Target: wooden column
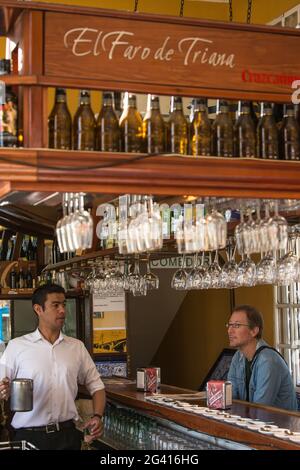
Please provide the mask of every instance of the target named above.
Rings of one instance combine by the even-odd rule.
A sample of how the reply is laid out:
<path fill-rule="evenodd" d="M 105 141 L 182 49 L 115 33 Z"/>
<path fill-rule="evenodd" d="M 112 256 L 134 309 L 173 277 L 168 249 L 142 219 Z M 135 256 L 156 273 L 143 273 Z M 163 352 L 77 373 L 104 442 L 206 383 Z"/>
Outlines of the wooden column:
<path fill-rule="evenodd" d="M 24 147 L 39 148 L 48 146 L 47 123 L 47 113 L 48 115 L 47 103 L 48 89 L 40 86 L 34 86 L 30 87 L 24 86 L 22 92 L 23 97 L 22 102 L 24 141 Z M 24 11 L 22 17 L 22 33 L 19 43 L 19 55 L 21 49 L 23 52 L 23 66 L 21 71 L 21 75 L 43 75 L 44 66 L 43 63 L 43 49 L 44 45 L 43 34 L 43 23 L 44 13 L 40 11 Z"/>

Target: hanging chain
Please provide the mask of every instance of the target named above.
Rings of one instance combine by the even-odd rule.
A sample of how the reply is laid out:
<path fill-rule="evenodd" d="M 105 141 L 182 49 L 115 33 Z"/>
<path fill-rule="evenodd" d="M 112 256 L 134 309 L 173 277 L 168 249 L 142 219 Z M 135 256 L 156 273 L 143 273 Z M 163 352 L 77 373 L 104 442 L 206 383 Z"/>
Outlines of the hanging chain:
<path fill-rule="evenodd" d="M 229 21 L 232 22 L 233 20 L 233 11 L 232 0 L 229 0 Z"/>
<path fill-rule="evenodd" d="M 184 13 L 184 6 L 185 0 L 181 0 L 180 11 L 180 12 L 179 16 L 182 17 Z"/>
<path fill-rule="evenodd" d="M 134 12 L 137 12 L 139 0 L 135 0 Z"/>
<path fill-rule="evenodd" d="M 252 1 L 254 0 L 248 0 L 247 18 L 247 24 L 250 24 L 251 20 L 252 10 Z"/>

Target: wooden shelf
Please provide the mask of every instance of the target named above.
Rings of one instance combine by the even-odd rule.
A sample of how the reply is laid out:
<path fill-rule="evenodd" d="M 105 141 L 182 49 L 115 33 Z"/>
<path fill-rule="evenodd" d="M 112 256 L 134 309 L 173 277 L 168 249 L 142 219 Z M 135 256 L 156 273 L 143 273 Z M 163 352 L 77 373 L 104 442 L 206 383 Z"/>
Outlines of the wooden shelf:
<path fill-rule="evenodd" d="M 120 255 L 117 247 L 109 249 L 103 249 L 96 251 L 86 253 L 83 255 L 74 257 L 68 260 L 49 265 L 44 268 L 44 271 L 54 270 L 64 269 L 62 268 L 70 267 L 74 264 L 79 264 L 86 261 L 97 258 L 112 257 L 123 259 L 124 258 L 133 258 L 136 254 Z M 176 242 L 172 237 L 172 239 L 164 241 L 164 245 L 162 249 L 157 252 L 150 253 L 151 259 L 164 257 L 167 256 L 178 255 L 177 248 L 175 250 Z M 142 252 L 141 257 L 144 256 Z"/>
<path fill-rule="evenodd" d="M 44 271 L 55 270 L 53 269 L 58 270 L 66 267 L 71 266 L 74 264 L 89 260 L 90 259 L 94 259 L 100 257 L 108 256 L 117 254 L 119 249 L 115 248 L 110 249 L 102 250 L 99 251 L 87 253 L 83 255 L 74 257 L 69 260 L 64 261 L 49 265 L 47 265 L 44 269 Z"/>
<path fill-rule="evenodd" d="M 0 300 L 5 300 L 24 299 L 31 299 L 34 289 L 33 289 L 31 293 L 24 293 L 18 292 L 15 294 L 5 294 L 1 293 L 0 296 Z M 68 290 L 66 293 L 66 297 L 69 298 L 74 298 L 81 297 L 85 296 L 85 295 L 84 291 L 80 290 Z"/>
<path fill-rule="evenodd" d="M 171 95 L 175 93 L 168 84 L 141 83 L 134 80 L 130 81 L 110 78 L 101 80 L 81 77 L 66 77 L 57 75 L 53 76 L 47 75 L 11 75 L 2 75 L 0 79 L 8 85 L 27 86 L 59 87 L 79 89 L 87 89 L 103 91 L 107 90 L 116 91 L 130 91 L 134 93 L 145 93 L 145 86 L 149 93 L 163 95 Z M 247 100 L 254 101 L 268 101 L 280 103 L 287 103 L 287 97 L 285 93 L 270 93 L 266 99 L 264 92 L 252 91 L 240 91 L 233 89 L 224 90 L 220 88 L 208 89 L 206 87 L 196 86 L 187 88 L 176 85 L 176 94 L 183 96 L 201 96 L 213 99 L 217 99 L 221 97 L 224 99 Z"/>
<path fill-rule="evenodd" d="M 132 154 L 120 153 L 69 151 L 42 149 L 2 149 L 0 151 L 0 193 L 1 197 L 13 190 L 36 191 L 88 192 L 112 194 L 132 193 L 145 194 L 210 196 L 252 198 L 271 198 L 300 199 L 300 162 L 251 159 L 204 157 L 196 158 L 188 156 Z"/>
<path fill-rule="evenodd" d="M 27 86 L 38 85 L 39 83 L 39 77 L 35 75 L 26 75 L 9 74 L 5 75 L 1 75 L 1 81 L 5 83 L 7 85 L 22 85 Z"/>

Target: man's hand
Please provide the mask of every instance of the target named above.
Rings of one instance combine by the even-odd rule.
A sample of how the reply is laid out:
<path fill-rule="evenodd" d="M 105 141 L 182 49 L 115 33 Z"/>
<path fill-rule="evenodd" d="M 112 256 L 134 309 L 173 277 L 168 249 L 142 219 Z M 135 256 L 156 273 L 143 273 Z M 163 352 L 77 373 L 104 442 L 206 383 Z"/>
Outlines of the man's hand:
<path fill-rule="evenodd" d="M 98 438 L 102 435 L 103 431 L 103 424 L 102 419 L 98 416 L 94 416 L 86 422 L 83 428 L 83 430 L 88 430 L 88 433 L 85 433 L 84 441 L 88 443 L 93 441 L 93 440 Z"/>
<path fill-rule="evenodd" d="M 8 378 L 5 378 L 0 381 L 0 399 L 8 400 L 8 399 L 10 395 L 10 382 Z"/>

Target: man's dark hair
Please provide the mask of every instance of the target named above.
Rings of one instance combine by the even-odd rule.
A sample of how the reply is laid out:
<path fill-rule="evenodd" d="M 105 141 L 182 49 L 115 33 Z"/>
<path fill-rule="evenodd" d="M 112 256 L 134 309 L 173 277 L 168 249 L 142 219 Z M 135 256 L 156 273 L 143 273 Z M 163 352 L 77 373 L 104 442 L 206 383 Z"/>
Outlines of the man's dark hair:
<path fill-rule="evenodd" d="M 43 309 L 44 310 L 47 297 L 48 294 L 57 293 L 66 295 L 65 294 L 65 289 L 59 285 L 57 284 L 46 284 L 41 286 L 36 289 L 35 290 L 32 297 L 32 307 L 36 304 L 40 305 Z"/>
<path fill-rule="evenodd" d="M 239 311 L 245 312 L 246 314 L 250 329 L 254 329 L 256 327 L 260 328 L 256 336 L 257 339 L 261 339 L 262 337 L 263 328 L 264 324 L 262 315 L 256 308 L 249 305 L 240 305 L 234 308 L 232 313 Z"/>

